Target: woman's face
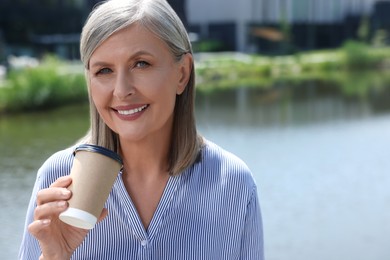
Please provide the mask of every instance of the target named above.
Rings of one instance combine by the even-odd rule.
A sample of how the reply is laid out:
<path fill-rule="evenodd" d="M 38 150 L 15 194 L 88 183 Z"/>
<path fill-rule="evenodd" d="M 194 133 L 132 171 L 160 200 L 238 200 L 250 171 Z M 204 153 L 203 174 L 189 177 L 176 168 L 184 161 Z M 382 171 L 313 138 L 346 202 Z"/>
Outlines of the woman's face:
<path fill-rule="evenodd" d="M 148 138 L 152 141 L 170 137 L 172 126 L 176 95 L 183 92 L 188 81 L 192 64 L 192 58 L 190 54 L 184 54 L 180 61 L 176 61 L 165 42 L 159 39 L 151 32 L 139 25 L 133 25 L 114 34 L 101 44 L 91 56 L 89 68 L 90 89 L 92 98 L 100 115 L 108 126 L 115 132 L 119 134 L 120 140 L 135 141 L 141 141 Z"/>

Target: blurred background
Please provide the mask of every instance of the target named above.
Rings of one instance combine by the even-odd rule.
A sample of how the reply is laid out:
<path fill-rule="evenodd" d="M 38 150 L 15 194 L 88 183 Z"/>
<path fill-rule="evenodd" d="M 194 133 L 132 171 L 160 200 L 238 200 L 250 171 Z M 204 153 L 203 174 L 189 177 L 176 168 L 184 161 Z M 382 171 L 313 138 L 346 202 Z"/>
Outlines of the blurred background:
<path fill-rule="evenodd" d="M 257 183 L 263 214 L 266 260 L 312 259 L 353 260 L 390 260 L 388 245 L 390 238 L 390 161 L 388 157 L 390 140 L 390 1 L 364 0 L 171 0 L 170 3 L 182 19 L 193 43 L 197 77 L 197 93 L 196 112 L 199 131 L 207 138 L 241 157 L 252 170 Z M 76 142 L 88 129 L 88 101 L 78 47 L 81 28 L 90 11 L 100 1 L 82 0 L 0 0 L 0 222 L 4 224 L 0 230 L 0 259 L 16 259 L 23 232 L 25 214 L 38 168 L 51 154 Z"/>

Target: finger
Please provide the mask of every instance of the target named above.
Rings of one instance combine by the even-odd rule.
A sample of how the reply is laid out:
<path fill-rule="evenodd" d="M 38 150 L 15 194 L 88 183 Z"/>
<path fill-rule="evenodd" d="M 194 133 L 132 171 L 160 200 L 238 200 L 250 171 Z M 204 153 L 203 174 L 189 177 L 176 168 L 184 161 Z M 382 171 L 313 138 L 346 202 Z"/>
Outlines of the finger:
<path fill-rule="evenodd" d="M 65 188 L 56 187 L 53 187 L 49 188 L 38 191 L 37 196 L 37 204 L 38 206 L 50 202 L 62 200 L 66 200 L 70 199 L 71 195 L 71 191 Z"/>
<path fill-rule="evenodd" d="M 54 182 L 49 186 L 51 187 L 67 187 L 71 184 L 72 180 L 70 176 L 68 175 L 66 176 L 59 177 L 55 182 Z"/>
<path fill-rule="evenodd" d="M 69 175 L 67 176 L 63 176 L 59 178 L 54 182 L 51 184 L 49 188 L 38 191 L 37 196 L 37 205 L 40 205 L 45 203 L 48 202 L 56 200 L 67 200 L 69 199 L 71 195 L 70 191 L 66 189 L 71 183 L 72 181 L 71 177 Z"/>
<path fill-rule="evenodd" d="M 45 236 L 45 232 L 50 225 L 51 221 L 50 219 L 44 219 L 40 220 L 36 220 L 31 223 L 28 227 L 28 231 L 35 237 L 39 240 Z"/>
<path fill-rule="evenodd" d="M 41 205 L 37 206 L 34 211 L 34 218 L 35 220 L 44 219 L 50 219 L 54 216 L 57 216 L 62 212 L 68 207 L 68 205 L 67 201 L 58 201 L 46 203 Z"/>

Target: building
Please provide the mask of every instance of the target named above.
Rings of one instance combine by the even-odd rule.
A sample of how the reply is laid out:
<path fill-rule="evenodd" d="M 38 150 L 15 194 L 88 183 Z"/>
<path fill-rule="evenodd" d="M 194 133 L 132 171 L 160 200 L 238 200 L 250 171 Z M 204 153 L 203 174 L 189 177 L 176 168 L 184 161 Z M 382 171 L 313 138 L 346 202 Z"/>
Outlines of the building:
<path fill-rule="evenodd" d="M 198 33 L 201 38 L 218 40 L 224 43 L 229 50 L 248 51 L 260 51 L 268 45 L 277 45 L 285 39 L 287 31 L 293 39 L 289 39 L 293 45 L 301 49 L 324 48 L 335 47 L 348 38 L 355 38 L 363 17 L 369 17 L 371 22 L 380 23 L 390 29 L 389 23 L 383 23 L 382 20 L 388 18 L 384 14 L 379 18 L 374 15 L 383 13 L 383 9 L 375 9 L 375 5 L 390 6 L 390 0 L 266 0 L 245 0 L 241 1 L 231 0 L 187 0 L 187 17 L 190 30 Z"/>
<path fill-rule="evenodd" d="M 285 53 L 294 50 L 301 50 L 338 47 L 347 39 L 358 37 L 358 28 L 366 21 L 370 34 L 366 36 L 373 39 L 375 31 L 382 30 L 384 38 L 390 34 L 390 0 L 241 0 L 167 0 L 183 20 L 188 30 L 198 36 L 199 42 L 218 42 L 214 50 L 271 53 Z M 54 52 L 65 58 L 74 59 L 79 59 L 78 49 L 79 37 L 82 26 L 91 9 L 102 0 L 49 0 L 38 4 L 32 0 L 0 0 L 0 64 L 9 54 L 39 56 L 47 52 Z"/>

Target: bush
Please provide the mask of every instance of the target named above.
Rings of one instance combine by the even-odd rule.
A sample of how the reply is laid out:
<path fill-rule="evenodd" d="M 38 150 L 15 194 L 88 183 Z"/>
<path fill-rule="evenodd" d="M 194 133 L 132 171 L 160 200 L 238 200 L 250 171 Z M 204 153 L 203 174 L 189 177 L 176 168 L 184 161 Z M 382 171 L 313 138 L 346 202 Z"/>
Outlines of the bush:
<path fill-rule="evenodd" d="M 381 61 L 380 57 L 376 57 L 376 56 L 371 54 L 370 50 L 370 46 L 361 42 L 353 41 L 347 41 L 342 48 L 345 54 L 345 66 L 349 69 L 362 69 L 371 68 L 375 66 L 379 65 L 380 61 Z"/>
<path fill-rule="evenodd" d="M 196 42 L 193 44 L 193 48 L 194 52 L 217 52 L 224 51 L 227 49 L 224 43 L 220 41 L 216 40 L 201 40 L 203 41 Z"/>
<path fill-rule="evenodd" d="M 36 110 L 59 106 L 65 104 L 83 101 L 87 101 L 87 91 L 83 74 L 67 73 L 64 69 L 66 65 L 55 59 L 49 57 L 44 60 L 42 64 L 37 67 L 31 68 L 26 68 L 18 70 L 11 70 L 3 87 L 0 88 L 0 112 L 10 112 Z"/>

